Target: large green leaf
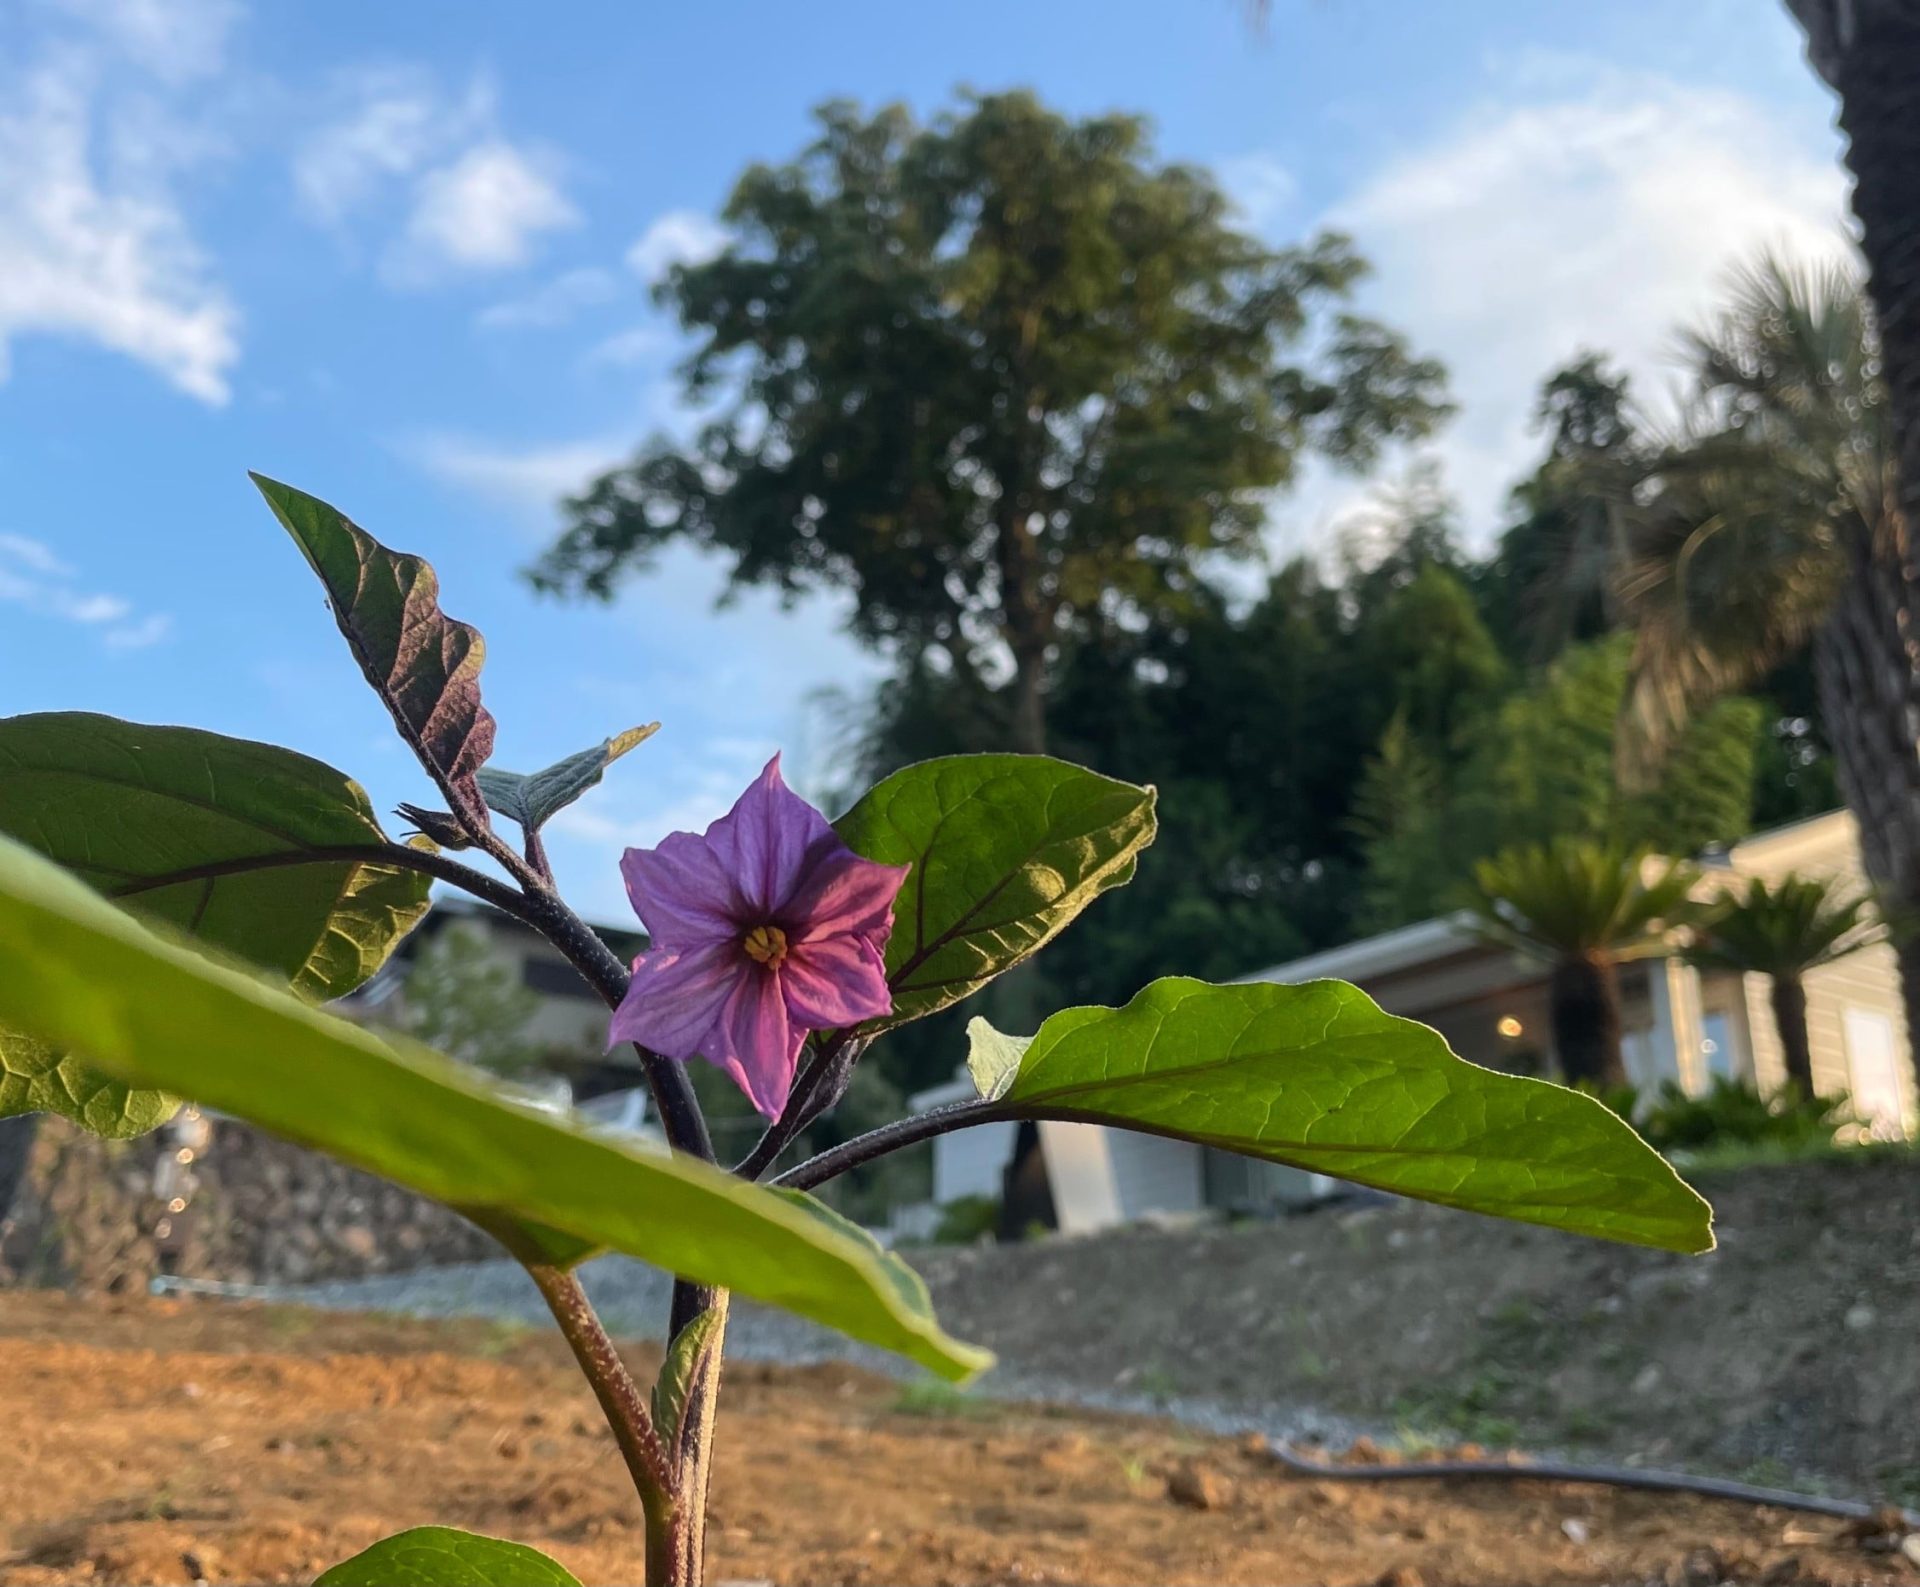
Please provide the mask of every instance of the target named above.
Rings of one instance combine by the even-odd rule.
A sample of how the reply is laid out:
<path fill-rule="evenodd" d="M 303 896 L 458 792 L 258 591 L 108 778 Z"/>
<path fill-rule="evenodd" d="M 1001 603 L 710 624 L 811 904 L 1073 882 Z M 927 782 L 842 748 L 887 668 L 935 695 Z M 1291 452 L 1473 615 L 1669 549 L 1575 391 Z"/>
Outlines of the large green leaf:
<path fill-rule="evenodd" d="M 453 811 L 475 828 L 486 825 L 486 806 L 474 778 L 494 747 L 495 721 L 481 702 L 479 680 L 486 647 L 476 628 L 449 618 L 440 610 L 438 577 L 421 557 L 392 552 L 327 502 L 255 473 L 252 479 L 324 584 L 335 619 L 369 684 L 386 704 L 400 732 L 446 796 Z"/>
<path fill-rule="evenodd" d="M 46 854 L 131 910 L 161 920 L 284 978 L 302 995 L 320 1001 L 344 995 L 369 977 L 428 908 L 429 878 L 372 858 L 387 841 L 361 786 L 329 766 L 287 750 L 188 728 L 148 726 L 88 713 L 46 713 L 0 719 L 0 831 Z M 138 1095 L 72 1057 L 56 1058 L 36 1045 L 6 1052 L 0 1114 L 43 1110 L 63 1113 L 99 1133 L 132 1134 L 165 1121 L 175 1104 L 161 1092 Z"/>
<path fill-rule="evenodd" d="M 326 764 L 281 748 L 188 728 L 149 726 L 86 713 L 49 713 L 0 719 L 0 832 L 18 838 L 139 914 L 157 918 L 286 979 L 303 995 L 318 1002 L 342 996 L 374 973 L 428 907 L 429 877 L 380 861 L 372 852 L 388 843 L 361 785 Z"/>
<path fill-rule="evenodd" d="M 574 754 L 537 773 L 524 774 L 487 767 L 477 773 L 479 789 L 491 808 L 513 819 L 528 831 L 534 831 L 601 781 L 607 767 L 658 731 L 660 724 L 656 722 L 626 730 L 591 749 Z"/>
<path fill-rule="evenodd" d="M 1692 1253 L 1712 1248 L 1711 1210 L 1630 1127 L 1595 1099 L 1549 1083 L 1487 1071 L 1455 1057 L 1437 1031 L 1381 1011 L 1364 993 L 1345 983 L 1211 985 L 1186 978 L 1154 981 L 1123 1008 L 1084 1007 L 1060 1011 L 1042 1023 L 999 1102 L 1016 1113 L 1130 1127 L 1316 1171 L 1414 1198 L 1589 1235 Z M 985 1026 L 982 1038 L 1005 1041 Z"/>
<path fill-rule="evenodd" d="M 160 1090 L 134 1087 L 80 1059 L 14 1032 L 0 1030 L 0 1118 L 44 1111 L 63 1115 L 95 1134 L 109 1139 L 128 1139 L 142 1135 L 168 1121 L 178 1109 L 178 1099 Z"/>
<path fill-rule="evenodd" d="M 958 1001 L 1045 945 L 1100 893 L 1131 879 L 1137 855 L 1154 837 L 1154 792 L 1043 756 L 977 755 L 937 759 L 905 768 L 880 782 L 835 825 L 853 851 L 875 861 L 912 867 L 897 900 L 886 963 L 895 1009 L 876 1029 L 918 1018 Z"/>
<path fill-rule="evenodd" d="M 577 1578 L 549 1557 L 525 1545 L 444 1527 L 425 1526 L 397 1534 L 330 1568 L 315 1580 L 314 1587 L 581 1587 Z"/>
<path fill-rule="evenodd" d="M 0 838 L 0 1022 L 76 1051 L 133 1082 L 175 1090 L 476 1215 L 491 1226 L 523 1225 L 572 1237 L 574 1258 L 593 1248 L 613 1248 L 695 1281 L 728 1288 L 902 1354 L 949 1376 L 964 1378 L 991 1358 L 943 1335 L 929 1310 L 910 1305 L 898 1279 L 868 1246 L 781 1197 L 678 1154 L 617 1144 L 507 1099 L 478 1076 L 450 1062 L 394 1047 L 249 975 L 155 934 L 28 849 Z"/>

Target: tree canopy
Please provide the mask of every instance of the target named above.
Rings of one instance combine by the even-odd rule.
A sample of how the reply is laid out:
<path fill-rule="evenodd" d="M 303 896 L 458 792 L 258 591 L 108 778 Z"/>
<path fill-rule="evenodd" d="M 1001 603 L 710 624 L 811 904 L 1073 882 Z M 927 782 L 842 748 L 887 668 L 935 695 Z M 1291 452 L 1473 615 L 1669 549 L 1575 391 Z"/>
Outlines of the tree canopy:
<path fill-rule="evenodd" d="M 1364 467 L 1386 442 L 1423 436 L 1446 411 L 1442 369 L 1347 303 L 1366 266 L 1345 238 L 1327 233 L 1299 247 L 1273 248 L 1238 226 L 1227 196 L 1204 170 L 1159 162 L 1139 117 L 1064 118 L 1021 92 L 971 97 L 927 126 L 897 105 L 869 115 L 843 102 L 819 110 L 819 138 L 789 163 L 748 169 L 722 214 L 734 241 L 712 261 L 673 268 L 658 293 L 701 342 L 683 369 L 688 397 L 717 411 L 688 445 L 657 438 L 569 504 L 571 524 L 533 573 L 537 584 L 601 595 L 677 538 L 725 554 L 733 584 L 851 591 L 853 632 L 914 666 L 1010 685 L 999 705 L 1021 747 L 1040 748 L 1058 648 L 1117 625 L 1178 618 L 1198 595 L 1202 558 L 1258 559 L 1271 496 L 1310 453 Z"/>

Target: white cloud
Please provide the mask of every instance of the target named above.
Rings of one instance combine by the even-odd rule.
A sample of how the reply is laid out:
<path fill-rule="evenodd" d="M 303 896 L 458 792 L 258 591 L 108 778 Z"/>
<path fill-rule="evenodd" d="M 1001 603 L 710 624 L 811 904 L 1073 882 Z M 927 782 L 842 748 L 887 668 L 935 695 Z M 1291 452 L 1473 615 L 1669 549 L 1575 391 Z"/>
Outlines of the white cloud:
<path fill-rule="evenodd" d="M 212 141 L 183 122 L 173 101 L 152 94 L 152 83 L 133 68 L 107 62 L 94 47 L 55 39 L 36 60 L 11 71 L 0 65 L 0 380 L 7 376 L 9 343 L 21 335 L 48 335 L 91 343 L 144 363 L 181 390 L 213 405 L 227 401 L 229 372 L 239 355 L 239 317 L 193 235 L 175 189 L 180 167 L 208 154 Z"/>
<path fill-rule="evenodd" d="M 1270 154 L 1256 152 L 1223 160 L 1214 168 L 1217 179 L 1248 225 L 1257 231 L 1265 229 L 1281 219 L 1297 197 L 1298 183 L 1287 166 Z"/>
<path fill-rule="evenodd" d="M 109 650 L 128 651 L 148 648 L 165 640 L 172 632 L 172 618 L 169 614 L 155 613 L 107 631 L 102 640 Z"/>
<path fill-rule="evenodd" d="M 1675 328 L 1710 310 L 1729 268 L 1764 245 L 1813 256 L 1843 253 L 1844 183 L 1833 148 L 1794 138 L 1769 108 L 1737 93 L 1657 76 L 1620 73 L 1562 62 L 1548 79 L 1532 73 L 1437 137 L 1384 166 L 1323 218 L 1352 233 L 1377 268 L 1367 304 L 1448 364 L 1462 412 L 1438 449 L 1476 538 L 1491 531 L 1508 486 L 1530 466 L 1540 444 L 1527 428 L 1537 386 L 1552 369 L 1585 347 L 1606 352 L 1630 373 L 1643 400 L 1653 399 L 1672 379 L 1668 356 Z"/>
<path fill-rule="evenodd" d="M 672 265 L 703 263 L 718 255 L 729 242 L 729 232 L 708 215 L 692 210 L 667 211 L 653 221 L 626 253 L 626 263 L 635 273 L 648 282 L 657 281 Z"/>
<path fill-rule="evenodd" d="M 594 267 L 570 270 L 522 297 L 493 304 L 476 315 L 476 324 L 487 330 L 554 328 L 568 323 L 579 311 L 608 301 L 617 293 L 617 285 L 611 273 Z"/>
<path fill-rule="evenodd" d="M 499 129 L 496 96 L 488 79 L 476 77 L 458 98 L 448 96 L 430 73 L 409 66 L 376 66 L 344 74 L 334 80 L 332 112 L 294 155 L 294 179 L 301 206 L 313 220 L 341 231 L 365 210 L 394 210 L 379 223 L 397 223 L 399 233 L 385 252 L 384 274 L 396 286 L 422 286 L 454 273 L 505 270 L 529 263 L 542 233 L 578 224 L 579 215 L 562 188 L 558 159 L 548 151 L 508 139 Z"/>
<path fill-rule="evenodd" d="M 53 0 L 58 10 L 92 29 L 103 40 L 145 70 L 170 83 L 182 83 L 218 72 L 224 61 L 228 37 L 244 15 L 240 0 Z"/>
<path fill-rule="evenodd" d="M 421 436 L 401 449 L 431 476 L 494 505 L 544 533 L 552 527 L 560 498 L 582 490 L 593 478 L 622 461 L 632 449 L 630 440 L 597 438 L 515 448 L 450 434 Z"/>
<path fill-rule="evenodd" d="M 654 361 L 675 346 L 673 335 L 661 324 L 642 323 L 605 339 L 588 351 L 583 361 L 589 365 L 605 365 L 623 368 Z"/>
<path fill-rule="evenodd" d="M 171 620 L 164 614 L 137 615 L 134 603 L 123 596 L 85 588 L 77 582 L 77 572 L 41 541 L 13 533 L 0 533 L 0 603 L 18 607 L 30 614 L 96 631 L 109 650 L 140 648 L 159 642 L 170 632 Z"/>
<path fill-rule="evenodd" d="M 31 572 L 54 577 L 70 577 L 74 571 L 65 563 L 44 543 L 21 535 L 0 532 L 0 565 L 10 560 Z"/>
<path fill-rule="evenodd" d="M 293 168 L 296 191 L 308 215 L 324 224 L 338 224 L 371 199 L 391 180 L 412 175 L 441 149 L 472 137 L 492 114 L 492 92 L 483 81 L 476 81 L 458 103 L 445 100 L 429 73 L 406 66 L 373 66 L 342 74 L 334 82 L 335 113 L 296 151 Z"/>
<path fill-rule="evenodd" d="M 498 270 L 529 263 L 539 233 L 578 224 L 579 216 L 554 179 L 548 162 L 497 139 L 474 146 L 447 166 L 428 172 L 419 183 L 415 205 L 394 258 L 394 268 L 403 280 L 435 275 L 445 270 Z"/>

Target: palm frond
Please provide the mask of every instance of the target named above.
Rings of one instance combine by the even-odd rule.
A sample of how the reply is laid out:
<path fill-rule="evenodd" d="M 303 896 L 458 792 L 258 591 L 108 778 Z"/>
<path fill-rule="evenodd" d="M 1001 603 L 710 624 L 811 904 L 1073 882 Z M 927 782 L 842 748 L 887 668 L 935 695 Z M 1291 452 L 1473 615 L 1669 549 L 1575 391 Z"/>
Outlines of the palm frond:
<path fill-rule="evenodd" d="M 1871 897 L 1834 879 L 1789 875 L 1770 885 L 1764 878 L 1752 878 L 1743 892 L 1734 893 L 1702 926 L 1687 955 L 1698 967 L 1795 977 L 1888 938 L 1886 923 Z"/>
<path fill-rule="evenodd" d="M 1482 936 L 1545 962 L 1596 954 L 1619 960 L 1660 954 L 1669 950 L 1675 931 L 1701 914 L 1692 896 L 1699 873 L 1684 863 L 1654 860 L 1647 851 L 1575 839 L 1561 839 L 1545 844 L 1511 848 L 1475 867 L 1472 907 Z"/>
<path fill-rule="evenodd" d="M 1724 311 L 1680 341 L 1694 380 L 1689 404 L 1638 486 L 1619 574 L 1618 599 L 1636 628 L 1637 646 L 1620 741 L 1622 775 L 1643 782 L 1693 712 L 1713 697 L 1741 688 L 1801 647 L 1826 617 L 1853 549 L 1881 550 L 1902 540 L 1892 435 L 1874 328 L 1858 277 L 1839 265 L 1792 264 L 1764 254 L 1735 275 Z"/>

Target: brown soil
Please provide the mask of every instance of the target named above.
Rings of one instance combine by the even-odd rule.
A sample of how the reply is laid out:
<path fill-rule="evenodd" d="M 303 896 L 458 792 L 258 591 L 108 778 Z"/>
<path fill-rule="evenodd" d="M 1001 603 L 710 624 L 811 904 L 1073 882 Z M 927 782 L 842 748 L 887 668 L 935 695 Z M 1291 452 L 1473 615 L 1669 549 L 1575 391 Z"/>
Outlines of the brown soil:
<path fill-rule="evenodd" d="M 1532 1483 L 1364 1487 L 1284 1476 L 1250 1446 L 1199 1438 L 1153 1421 L 904 1397 L 897 1384 L 847 1368 L 732 1367 L 728 1377 L 713 1519 L 713 1579 L 796 1583 L 1147 1582 L 1274 1583 L 1871 1582 L 1920 1582 L 1887 1535 L 1860 1537 L 1840 1523 L 1743 1507 Z M 481 1324 L 441 1325 L 220 1304 L 0 1294 L 0 1408 L 12 1440 L 0 1495 L 0 1584 L 298 1582 L 389 1532 L 430 1520 L 513 1537 L 547 1550 L 589 1582 L 634 1582 L 640 1561 L 635 1502 L 590 1400 L 551 1336 Z"/>

